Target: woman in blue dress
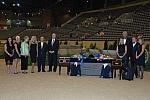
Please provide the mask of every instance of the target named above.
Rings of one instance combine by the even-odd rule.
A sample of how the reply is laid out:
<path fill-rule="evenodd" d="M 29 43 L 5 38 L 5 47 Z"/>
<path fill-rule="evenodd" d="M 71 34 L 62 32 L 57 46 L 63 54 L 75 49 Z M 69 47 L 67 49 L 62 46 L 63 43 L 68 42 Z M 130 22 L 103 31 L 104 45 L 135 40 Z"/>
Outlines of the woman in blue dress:
<path fill-rule="evenodd" d="M 143 79 L 144 70 L 145 62 L 145 46 L 142 38 L 141 38 L 138 40 L 139 44 L 138 49 L 136 53 L 136 58 L 137 60 L 136 65 L 137 63 L 138 76 L 141 78 L 139 79 Z"/>

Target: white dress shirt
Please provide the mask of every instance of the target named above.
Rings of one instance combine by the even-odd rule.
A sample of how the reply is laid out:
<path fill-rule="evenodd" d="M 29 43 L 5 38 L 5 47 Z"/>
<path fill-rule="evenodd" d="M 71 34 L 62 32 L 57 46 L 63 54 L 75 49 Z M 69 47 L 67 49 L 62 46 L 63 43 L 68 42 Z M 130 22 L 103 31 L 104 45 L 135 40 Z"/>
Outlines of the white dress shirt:
<path fill-rule="evenodd" d="M 52 39 L 52 43 L 51 41 L 52 45 L 52 47 L 55 41 L 55 39 Z"/>
<path fill-rule="evenodd" d="M 137 42 L 133 43 L 133 47 L 137 44 L 135 43 Z"/>
<path fill-rule="evenodd" d="M 41 50 L 43 48 L 43 44 L 45 43 L 41 42 Z"/>
<path fill-rule="evenodd" d="M 124 39 L 124 44 L 126 44 L 126 40 L 128 39 Z"/>

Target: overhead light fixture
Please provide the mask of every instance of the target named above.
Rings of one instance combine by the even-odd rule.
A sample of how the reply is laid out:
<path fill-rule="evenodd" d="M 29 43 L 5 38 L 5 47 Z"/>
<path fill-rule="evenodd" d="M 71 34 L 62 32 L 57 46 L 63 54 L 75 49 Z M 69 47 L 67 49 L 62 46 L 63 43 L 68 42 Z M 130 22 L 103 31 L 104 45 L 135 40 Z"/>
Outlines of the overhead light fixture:
<path fill-rule="evenodd" d="M 16 4 L 13 4 L 13 6 L 16 6 Z"/>
<path fill-rule="evenodd" d="M 5 4 L 4 0 L 2 3 L 3 4 Z"/>
<path fill-rule="evenodd" d="M 18 8 L 20 5 L 18 2 L 17 4 Z"/>

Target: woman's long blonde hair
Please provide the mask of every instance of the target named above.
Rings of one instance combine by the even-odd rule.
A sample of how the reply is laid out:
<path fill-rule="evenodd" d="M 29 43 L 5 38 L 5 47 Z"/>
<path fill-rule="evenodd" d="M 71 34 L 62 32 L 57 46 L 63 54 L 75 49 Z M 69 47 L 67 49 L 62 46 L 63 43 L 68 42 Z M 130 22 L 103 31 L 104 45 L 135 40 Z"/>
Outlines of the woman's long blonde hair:
<path fill-rule="evenodd" d="M 20 36 L 16 36 L 15 39 L 16 42 L 20 42 Z"/>

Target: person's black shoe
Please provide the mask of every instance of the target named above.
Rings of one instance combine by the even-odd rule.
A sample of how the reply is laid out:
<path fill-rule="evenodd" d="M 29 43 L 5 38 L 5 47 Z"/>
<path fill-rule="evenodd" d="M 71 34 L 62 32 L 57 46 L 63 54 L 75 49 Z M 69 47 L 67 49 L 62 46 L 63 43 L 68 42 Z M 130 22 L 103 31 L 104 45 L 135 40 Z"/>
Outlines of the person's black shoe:
<path fill-rule="evenodd" d="M 140 77 L 140 79 L 143 79 L 143 77 Z"/>
<path fill-rule="evenodd" d="M 13 73 L 16 74 L 18 74 L 18 72 Z"/>
<path fill-rule="evenodd" d="M 56 69 L 54 69 L 53 72 L 56 72 Z"/>
<path fill-rule="evenodd" d="M 41 72 L 47 72 L 45 70 Z"/>
<path fill-rule="evenodd" d="M 136 78 L 139 78 L 137 75 Z"/>
<path fill-rule="evenodd" d="M 128 81 L 133 81 L 133 79 L 129 79 Z"/>
<path fill-rule="evenodd" d="M 42 71 L 37 71 L 40 72 Z"/>
<path fill-rule="evenodd" d="M 48 70 L 47 72 L 52 72 L 52 70 Z"/>
<path fill-rule="evenodd" d="M 24 74 L 27 74 L 29 72 L 24 72 Z"/>

